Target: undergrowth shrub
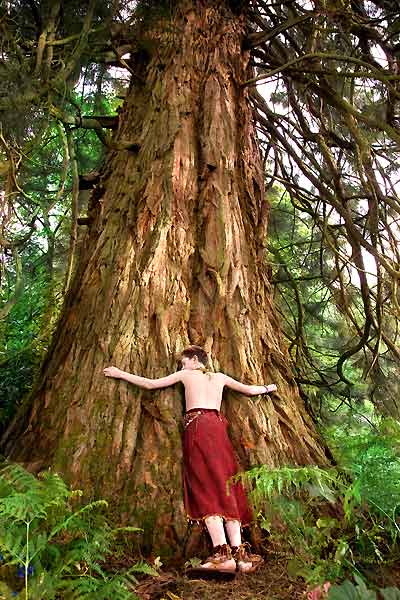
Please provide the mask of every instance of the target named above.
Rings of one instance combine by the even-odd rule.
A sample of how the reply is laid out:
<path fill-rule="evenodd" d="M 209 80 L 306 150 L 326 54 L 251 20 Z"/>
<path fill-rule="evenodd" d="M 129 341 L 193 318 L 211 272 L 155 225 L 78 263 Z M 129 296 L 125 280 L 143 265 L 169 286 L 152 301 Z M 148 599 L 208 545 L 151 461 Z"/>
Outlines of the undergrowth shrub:
<path fill-rule="evenodd" d="M 252 497 L 258 513 L 261 527 L 268 531 L 272 542 L 289 544 L 293 552 L 293 559 L 289 561 L 288 567 L 291 574 L 301 576 L 310 584 L 320 584 L 327 580 L 332 582 L 342 579 L 349 574 L 359 575 L 365 570 L 381 568 L 384 564 L 389 565 L 399 558 L 398 541 L 400 532 L 398 514 L 400 503 L 400 428 L 398 423 L 385 419 L 377 430 L 362 428 L 352 432 L 335 430 L 329 439 L 339 466 L 325 470 L 315 466 L 269 469 L 265 464 L 238 476 L 252 488 Z"/>
<path fill-rule="evenodd" d="M 25 288 L 18 300 L 4 319 L 0 320 L 0 434 L 4 431 L 16 412 L 22 400 L 30 391 L 39 371 L 40 365 L 48 347 L 51 334 L 61 303 L 61 298 L 56 293 L 60 286 L 58 281 L 51 282 L 46 267 L 43 263 L 43 257 L 42 252 L 37 245 L 33 244 L 28 252 L 23 251 L 22 256 Z M 9 282 L 8 278 L 1 280 L 0 291 L 0 307 L 4 306 L 12 293 L 15 283 L 12 276 Z"/>
<path fill-rule="evenodd" d="M 78 506 L 78 499 L 83 494 L 80 490 L 71 491 L 57 473 L 44 472 L 37 478 L 18 465 L 7 465 L 0 470 L 0 548 L 3 564 L 0 570 L 0 595 L 5 599 L 15 597 L 15 591 L 18 586 L 16 578 L 10 575 L 11 569 L 23 578 L 23 586 L 18 596 L 27 600 L 75 599 L 98 600 L 124 600 L 135 598 L 133 591 L 137 580 L 135 574 L 142 573 L 158 576 L 157 571 L 143 562 L 139 562 L 123 573 L 109 574 L 104 567 L 115 546 L 116 535 L 139 531 L 135 527 L 111 528 L 104 514 L 107 503 L 101 500 Z"/>
<path fill-rule="evenodd" d="M 396 521 L 396 514 L 400 504 L 400 424 L 391 418 L 384 418 L 375 430 L 362 426 L 356 431 L 350 431 L 346 428 L 334 427 L 327 431 L 327 440 L 338 462 L 343 469 L 350 473 L 361 499 L 372 511 L 388 517 L 393 533 L 397 536 L 399 532 Z"/>
<path fill-rule="evenodd" d="M 375 590 L 369 589 L 363 579 L 356 575 L 355 578 L 356 583 L 354 584 L 348 580 L 346 580 L 340 585 L 331 586 L 327 595 L 327 600 L 377 600 L 377 593 Z M 400 600 L 400 591 L 398 588 L 390 587 L 379 589 L 379 599 L 388 600 Z"/>
<path fill-rule="evenodd" d="M 0 350 L 0 434 L 4 431 L 14 415 L 17 407 L 21 399 L 28 393 L 31 388 L 34 376 L 38 369 L 40 362 L 40 354 L 30 347 L 28 349 L 13 353 L 4 360 Z"/>

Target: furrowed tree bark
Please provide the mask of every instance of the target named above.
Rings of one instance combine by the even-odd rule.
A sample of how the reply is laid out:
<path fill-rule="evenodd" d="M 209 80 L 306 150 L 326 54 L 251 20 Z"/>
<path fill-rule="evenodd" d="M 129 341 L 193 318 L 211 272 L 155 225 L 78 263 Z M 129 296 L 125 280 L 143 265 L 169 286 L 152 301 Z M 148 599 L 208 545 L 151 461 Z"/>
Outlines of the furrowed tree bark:
<path fill-rule="evenodd" d="M 39 384 L 29 404 L 7 432 L 2 444 L 9 458 L 24 462 L 37 469 L 52 466 L 89 496 L 112 498 L 117 520 L 144 527 L 147 548 L 178 547 L 184 539 L 187 523 L 182 501 L 181 460 L 181 419 L 183 412 L 183 388 L 175 387 L 150 392 L 103 376 L 102 369 L 111 364 L 131 372 L 156 379 L 176 370 L 176 356 L 190 343 L 202 344 L 211 356 L 212 367 L 247 383 L 277 383 L 279 392 L 272 400 L 265 396 L 254 399 L 227 392 L 223 407 L 232 425 L 232 437 L 245 468 L 255 464 L 327 463 L 326 456 L 290 373 L 289 361 L 271 299 L 271 285 L 267 278 L 265 259 L 268 205 L 264 197 L 262 165 L 247 90 L 240 85 L 250 77 L 248 52 L 241 50 L 246 31 L 244 16 L 231 11 L 227 2 L 182 2 L 168 30 L 154 27 L 147 34 L 154 42 L 154 51 L 135 55 L 134 67 L 141 77 L 134 79 L 122 111 L 114 142 L 137 141 L 136 150 L 111 150 L 92 198 L 91 219 L 78 270 L 68 295 Z"/>

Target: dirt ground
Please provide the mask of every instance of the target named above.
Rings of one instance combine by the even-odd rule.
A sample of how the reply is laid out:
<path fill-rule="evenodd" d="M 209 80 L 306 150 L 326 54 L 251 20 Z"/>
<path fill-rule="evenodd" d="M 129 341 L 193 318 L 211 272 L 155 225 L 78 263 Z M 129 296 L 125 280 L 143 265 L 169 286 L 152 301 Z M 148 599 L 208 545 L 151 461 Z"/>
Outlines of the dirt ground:
<path fill-rule="evenodd" d="M 237 575 L 233 581 L 225 582 L 190 580 L 181 573 L 171 571 L 162 573 L 158 578 L 145 580 L 135 589 L 140 600 L 226 600 L 230 599 L 241 600 L 305 600 L 307 587 L 301 579 L 289 577 L 287 573 L 287 558 L 274 558 L 266 562 L 256 573 L 249 575 Z"/>
<path fill-rule="evenodd" d="M 295 600 L 307 600 L 310 589 L 300 577 L 292 577 L 288 575 L 287 565 L 289 557 L 270 554 L 264 565 L 255 574 L 243 575 L 238 574 L 233 581 L 226 582 L 191 580 L 178 570 L 166 570 L 160 572 L 160 578 L 145 578 L 135 590 L 140 600 Z M 365 568 L 363 574 L 369 583 L 369 587 L 373 588 L 400 587 L 400 561 L 387 565 L 375 566 L 369 570 Z M 384 598 L 379 593 L 377 598 Z"/>

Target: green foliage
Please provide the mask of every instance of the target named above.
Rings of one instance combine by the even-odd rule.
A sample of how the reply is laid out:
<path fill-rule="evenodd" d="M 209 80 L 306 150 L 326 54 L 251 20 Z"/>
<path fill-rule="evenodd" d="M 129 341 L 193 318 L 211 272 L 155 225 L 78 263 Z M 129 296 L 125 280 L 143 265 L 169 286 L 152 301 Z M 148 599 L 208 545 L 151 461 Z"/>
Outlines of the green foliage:
<path fill-rule="evenodd" d="M 272 206 L 269 228 L 269 262 L 276 291 L 275 299 L 285 333 L 289 341 L 289 349 L 295 375 L 314 415 L 323 422 L 338 423 L 347 413 L 369 414 L 368 401 L 382 414 L 398 417 L 397 399 L 399 392 L 399 374 L 398 361 L 393 361 L 385 344 L 381 343 L 375 347 L 379 350 L 377 360 L 373 359 L 371 347 L 353 353 L 339 368 L 340 358 L 354 346 L 354 339 L 363 328 L 365 317 L 357 271 L 348 265 L 344 268 L 329 242 L 329 229 L 321 231 L 321 223 L 316 223 L 314 214 L 309 214 L 307 208 L 293 202 L 288 193 L 277 187 L 270 191 L 269 196 Z M 385 335 L 391 337 L 396 329 L 396 320 L 388 317 L 384 322 Z M 344 257 L 348 254 L 348 247 L 344 239 L 340 237 L 333 241 Z"/>
<path fill-rule="evenodd" d="M 328 600 L 376 600 L 377 596 L 376 592 L 370 589 L 368 589 L 366 584 L 361 577 L 355 575 L 356 585 L 355 585 L 348 580 L 346 580 L 340 585 L 335 585 L 330 588 L 328 595 Z M 398 588 L 390 587 L 378 589 L 380 594 L 384 600 L 400 600 L 400 591 Z"/>
<path fill-rule="evenodd" d="M 316 466 L 300 467 L 292 467 L 286 466 L 279 468 L 271 469 L 266 465 L 261 465 L 250 470 L 245 473 L 245 477 L 248 482 L 254 482 L 255 488 L 252 496 L 257 506 L 263 498 L 272 499 L 276 494 L 281 495 L 293 496 L 296 492 L 306 491 L 312 496 L 320 496 L 325 498 L 331 502 L 335 499 L 331 487 L 337 483 L 337 475 L 335 470 L 325 470 Z"/>
<path fill-rule="evenodd" d="M 29 392 L 49 343 L 62 301 L 63 280 L 68 250 L 71 222 L 70 213 L 72 177 L 66 166 L 69 154 L 66 148 L 65 133 L 61 124 L 51 122 L 41 128 L 35 144 L 26 151 L 29 156 L 19 174 L 19 181 L 26 195 L 16 198 L 10 213 L 8 238 L 20 240 L 28 232 L 34 213 L 38 220 L 24 245 L 18 244 L 18 253 L 22 264 L 23 288 L 14 305 L 0 326 L 0 434 L 13 417 L 22 398 Z M 68 97 L 71 102 L 65 106 L 65 114 L 74 115 L 77 107 L 82 114 L 114 114 L 121 101 L 110 93 L 113 82 L 106 72 L 102 74 L 102 81 L 108 92 L 99 93 L 98 87 L 94 87 L 92 79 L 98 75 L 98 66 L 95 72 L 89 70 L 83 81 L 81 93 L 71 92 Z M 77 129 L 72 132 L 79 172 L 84 174 L 98 169 L 104 157 L 104 147 L 93 130 Z M 14 257 L 0 248 L 0 309 L 6 305 L 15 294 L 17 277 Z M 80 216 L 85 216 L 87 209 L 87 195 L 79 197 Z"/>
<path fill-rule="evenodd" d="M 157 21 L 162 18 L 166 18 L 170 17 L 173 10 L 174 4 L 171 0 L 139 0 L 135 13 L 137 19 L 142 19 L 148 23 L 153 21 Z"/>
<path fill-rule="evenodd" d="M 37 478 L 17 465 L 7 465 L 0 471 L 0 549 L 6 565 L 19 565 L 19 571 L 24 580 L 24 598 L 54 599 L 61 596 L 66 599 L 108 600 L 112 598 L 118 600 L 133 598 L 132 591 L 137 581 L 135 574 L 142 573 L 156 576 L 157 572 L 147 564 L 139 562 L 125 572 L 112 575 L 107 573 L 104 566 L 113 549 L 117 535 L 139 531 L 133 527 L 114 529 L 109 526 L 102 511 L 108 505 L 103 499 L 79 507 L 76 502 L 82 494 L 79 490 L 71 491 L 56 473 L 44 472 Z"/>
<path fill-rule="evenodd" d="M 238 476 L 246 483 L 253 486 L 252 493 L 262 528 L 269 532 L 272 542 L 289 544 L 295 556 L 289 561 L 288 568 L 292 575 L 301 575 L 308 583 L 315 584 L 341 579 L 348 574 L 359 574 L 362 570 L 383 565 L 395 560 L 399 554 L 397 544 L 400 534 L 397 513 L 400 502 L 400 447 L 399 424 L 389 419 L 384 419 L 376 430 L 358 425 L 358 430 L 332 427 L 328 438 L 339 464 L 338 468 L 325 470 L 314 466 L 269 469 L 265 464 Z"/>
<path fill-rule="evenodd" d="M 25 290 L 0 327 L 0 430 L 4 428 L 14 414 L 17 406 L 22 397 L 29 391 L 48 345 L 59 303 L 55 300 L 53 285 L 49 279 L 49 274 L 43 262 L 40 250 L 33 244 L 30 249 L 23 257 L 23 263 L 25 274 Z M 10 289 L 5 286 L 0 291 L 0 299 L 6 299 Z"/>
<path fill-rule="evenodd" d="M 353 502 L 366 503 L 370 511 L 387 516 L 390 523 L 396 524 L 396 512 L 400 504 L 400 426 L 398 422 L 390 418 L 381 420 L 375 429 L 358 425 L 357 431 L 344 428 L 338 426 L 327 428 L 326 435 L 328 442 L 340 464 L 351 473 L 353 480 Z"/>

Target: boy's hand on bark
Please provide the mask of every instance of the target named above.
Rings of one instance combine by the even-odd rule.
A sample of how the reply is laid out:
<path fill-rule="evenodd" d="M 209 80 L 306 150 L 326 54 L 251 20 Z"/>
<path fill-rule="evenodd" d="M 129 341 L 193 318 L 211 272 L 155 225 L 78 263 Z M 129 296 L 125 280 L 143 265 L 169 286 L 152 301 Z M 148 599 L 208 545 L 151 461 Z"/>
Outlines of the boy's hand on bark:
<path fill-rule="evenodd" d="M 111 366 L 104 369 L 103 372 L 106 377 L 120 378 L 121 376 L 122 371 L 119 369 L 113 366 Z"/>
<path fill-rule="evenodd" d="M 277 390 L 277 386 L 275 384 L 271 384 L 267 386 L 265 386 L 267 391 L 267 393 L 269 393 L 273 392 Z"/>

